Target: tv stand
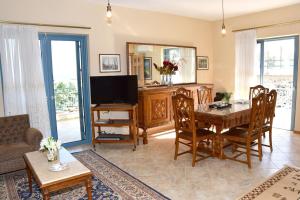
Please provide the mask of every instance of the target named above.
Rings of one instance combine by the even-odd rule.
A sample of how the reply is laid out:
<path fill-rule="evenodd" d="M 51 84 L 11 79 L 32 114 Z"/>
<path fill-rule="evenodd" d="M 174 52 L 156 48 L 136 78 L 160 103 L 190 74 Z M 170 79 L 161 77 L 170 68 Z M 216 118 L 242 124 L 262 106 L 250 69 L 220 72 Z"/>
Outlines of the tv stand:
<path fill-rule="evenodd" d="M 91 107 L 92 130 L 92 143 L 95 151 L 95 145 L 98 143 L 131 143 L 134 145 L 133 150 L 135 152 L 136 148 L 138 136 L 137 117 L 137 104 L 135 105 L 119 103 L 117 104 L 101 104 Z M 129 119 L 100 119 L 100 111 L 108 111 L 112 112 L 119 111 L 127 111 L 129 114 Z M 101 127 L 122 127 L 127 125 L 129 128 L 129 135 L 117 134 L 105 134 L 101 131 Z M 97 136 L 96 134 L 96 130 L 97 128 Z"/>

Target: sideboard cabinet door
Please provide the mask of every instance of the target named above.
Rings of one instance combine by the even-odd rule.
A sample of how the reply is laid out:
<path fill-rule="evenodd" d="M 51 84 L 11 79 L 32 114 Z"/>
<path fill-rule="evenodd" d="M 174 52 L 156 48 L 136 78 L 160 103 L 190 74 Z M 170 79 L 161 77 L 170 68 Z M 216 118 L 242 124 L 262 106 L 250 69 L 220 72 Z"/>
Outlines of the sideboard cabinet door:
<path fill-rule="evenodd" d="M 152 94 L 148 96 L 148 101 L 147 105 L 149 105 L 149 111 L 148 109 L 149 114 L 148 116 L 148 120 L 147 120 L 149 124 L 147 124 L 148 127 L 152 127 L 159 126 L 159 125 L 167 123 L 171 121 L 171 101 L 170 94 L 168 93 L 161 93 L 159 94 Z"/>

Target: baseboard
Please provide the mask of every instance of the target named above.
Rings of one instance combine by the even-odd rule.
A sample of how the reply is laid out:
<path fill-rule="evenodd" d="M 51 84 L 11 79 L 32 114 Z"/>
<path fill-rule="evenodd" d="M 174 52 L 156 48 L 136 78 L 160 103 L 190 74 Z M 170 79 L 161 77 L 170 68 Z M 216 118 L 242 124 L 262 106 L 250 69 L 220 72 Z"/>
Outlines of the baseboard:
<path fill-rule="evenodd" d="M 300 131 L 292 131 L 296 134 L 300 134 Z"/>
<path fill-rule="evenodd" d="M 162 132 L 172 130 L 174 129 L 174 123 L 168 123 L 170 124 L 162 125 L 160 126 L 147 129 L 148 136 L 149 135 L 151 135 Z M 142 130 L 140 127 L 139 135 L 141 136 Z"/>

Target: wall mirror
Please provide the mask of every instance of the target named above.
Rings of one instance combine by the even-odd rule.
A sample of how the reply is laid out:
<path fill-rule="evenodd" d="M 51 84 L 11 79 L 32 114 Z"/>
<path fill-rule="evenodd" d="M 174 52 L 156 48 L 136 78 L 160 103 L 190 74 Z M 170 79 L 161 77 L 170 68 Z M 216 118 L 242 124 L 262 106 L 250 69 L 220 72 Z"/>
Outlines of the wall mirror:
<path fill-rule="evenodd" d="M 172 77 L 172 82 L 175 84 L 179 84 L 196 83 L 196 47 L 183 46 L 169 45 L 153 44 L 147 43 L 135 43 L 127 42 L 127 58 L 128 74 L 133 75 L 138 75 L 138 83 L 139 87 L 147 86 L 162 85 L 162 78 L 160 72 L 154 67 L 154 63 L 158 66 L 162 66 L 164 61 L 168 60 L 177 64 L 178 65 L 178 69 Z"/>

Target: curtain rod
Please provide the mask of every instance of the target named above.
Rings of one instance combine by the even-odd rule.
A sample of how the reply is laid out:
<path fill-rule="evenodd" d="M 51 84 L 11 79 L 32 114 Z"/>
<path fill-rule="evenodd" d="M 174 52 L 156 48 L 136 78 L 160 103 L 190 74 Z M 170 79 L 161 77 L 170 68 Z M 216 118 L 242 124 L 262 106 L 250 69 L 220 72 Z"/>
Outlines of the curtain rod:
<path fill-rule="evenodd" d="M 11 24 L 27 25 L 41 26 L 54 27 L 68 28 L 81 29 L 91 29 L 91 27 L 80 26 L 66 25 L 62 25 L 50 24 L 36 23 L 22 22 L 10 21 L 0 20 L 0 23 Z"/>
<path fill-rule="evenodd" d="M 260 26 L 250 27 L 252 28 L 247 28 L 232 30 L 232 32 L 237 32 L 249 30 L 258 29 L 268 28 L 278 26 L 293 24 L 300 23 L 300 20 L 295 20 L 293 21 L 285 22 L 273 24 L 264 25 Z"/>

